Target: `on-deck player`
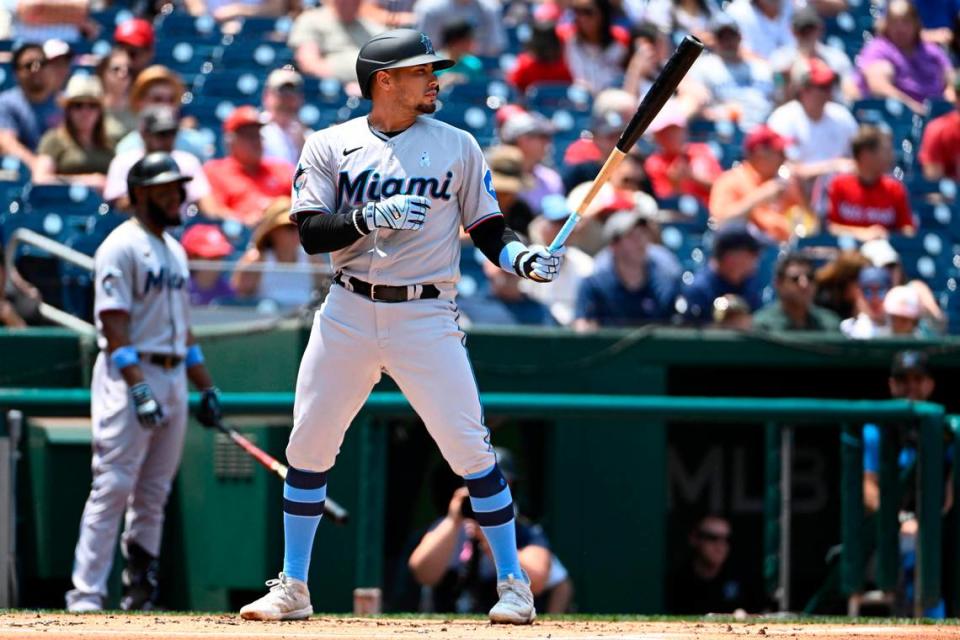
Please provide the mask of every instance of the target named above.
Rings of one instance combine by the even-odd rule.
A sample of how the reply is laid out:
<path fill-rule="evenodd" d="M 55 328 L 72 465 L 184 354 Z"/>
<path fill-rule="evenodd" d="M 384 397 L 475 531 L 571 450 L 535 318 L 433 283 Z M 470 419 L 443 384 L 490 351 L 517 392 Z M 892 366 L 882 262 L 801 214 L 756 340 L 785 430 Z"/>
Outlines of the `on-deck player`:
<path fill-rule="evenodd" d="M 187 420 L 187 378 L 204 393 L 196 418 L 206 426 L 214 426 L 221 416 L 219 397 L 189 326 L 188 269 L 184 248 L 164 229 L 181 224 L 180 207 L 186 197 L 184 183 L 191 179 L 181 174 L 175 160 L 164 152 L 147 154 L 130 169 L 127 180 L 134 217 L 120 225 L 104 241 L 95 254 L 95 315 L 100 352 L 93 370 L 91 400 L 93 438 L 92 487 L 83 512 L 72 575 L 74 588 L 65 595 L 69 611 L 94 611 L 103 609 L 121 518 L 126 512 L 126 525 L 121 546 L 125 560 L 121 609 L 152 609 L 157 600 L 157 559 L 160 549 L 165 506 L 180 459 Z"/>
<path fill-rule="evenodd" d="M 497 568 L 499 602 L 489 611 L 492 622 L 530 624 L 535 618 L 532 594 L 517 557 L 513 501 L 491 446 L 454 301 L 459 269 L 459 231 L 462 226 L 485 255 L 506 271 L 542 283 L 556 279 L 563 252 L 552 255 L 540 246 L 525 246 L 505 224 L 481 149 L 471 135 L 425 115 L 436 111 L 438 83 L 434 72 L 455 64 L 436 55 L 428 37 L 412 29 L 398 29 L 379 34 L 361 48 L 356 65 L 363 96 L 373 101 L 371 114 L 312 134 L 303 150 L 294 181 L 292 209 L 304 248 L 311 254 L 331 252 L 336 283 L 317 315 L 298 373 L 293 428 L 286 451 L 290 469 L 284 487 L 285 554 L 282 574 L 267 583 L 270 593 L 240 610 L 243 618 L 269 620 L 306 618 L 313 612 L 306 580 L 315 532 L 323 511 L 327 478 L 348 427 L 384 371 L 393 378 L 418 413 L 454 472 L 465 478 L 474 511 L 491 548 Z"/>

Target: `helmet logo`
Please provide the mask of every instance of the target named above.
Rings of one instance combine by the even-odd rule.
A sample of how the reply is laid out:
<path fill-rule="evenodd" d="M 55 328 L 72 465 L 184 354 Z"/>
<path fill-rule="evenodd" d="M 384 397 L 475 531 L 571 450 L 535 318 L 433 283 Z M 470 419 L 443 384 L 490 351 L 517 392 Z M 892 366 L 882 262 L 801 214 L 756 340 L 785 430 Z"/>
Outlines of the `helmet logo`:
<path fill-rule="evenodd" d="M 429 37 L 425 34 L 421 33 L 420 39 L 425 48 L 425 54 L 435 54 L 435 50 Z"/>

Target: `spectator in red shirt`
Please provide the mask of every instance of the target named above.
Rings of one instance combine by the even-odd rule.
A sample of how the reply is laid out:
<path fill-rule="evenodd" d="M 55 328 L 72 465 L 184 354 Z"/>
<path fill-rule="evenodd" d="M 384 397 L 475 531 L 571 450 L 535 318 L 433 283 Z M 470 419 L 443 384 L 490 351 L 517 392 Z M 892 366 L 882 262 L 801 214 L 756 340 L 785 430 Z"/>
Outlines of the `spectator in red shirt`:
<path fill-rule="evenodd" d="M 922 166 L 924 176 L 929 180 L 938 180 L 944 177 L 956 180 L 960 179 L 960 77 L 953 86 L 958 97 L 955 101 L 957 109 L 934 119 L 928 123 L 924 132 L 919 154 L 919 160 Z"/>
<path fill-rule="evenodd" d="M 235 219 L 250 227 L 259 223 L 265 208 L 278 197 L 287 195 L 291 192 L 294 167 L 286 161 L 264 158 L 260 130 L 265 121 L 264 116 L 253 106 L 246 105 L 237 108 L 224 123 L 224 128 L 229 154 L 226 158 L 207 161 L 204 166 L 214 197 L 228 209 L 227 217 Z"/>
<path fill-rule="evenodd" d="M 515 65 L 507 75 L 507 80 L 521 92 L 525 92 L 529 86 L 538 83 L 572 83 L 573 77 L 563 55 L 563 46 L 556 32 L 556 26 L 553 22 L 541 21 L 533 25 L 530 38 L 527 43 L 527 51 L 520 53 L 517 57 Z"/>
<path fill-rule="evenodd" d="M 644 168 L 652 185 L 654 195 L 658 198 L 666 198 L 682 195 L 693 195 L 704 205 L 708 207 L 711 185 L 722 172 L 722 168 L 707 144 L 687 142 L 687 119 L 676 105 L 668 105 L 651 124 L 650 128 L 658 149 L 647 158 Z"/>
<path fill-rule="evenodd" d="M 856 169 L 854 174 L 838 175 L 831 184 L 829 191 L 828 231 L 836 235 L 851 235 L 861 242 L 887 237 L 891 231 L 913 235 L 915 228 L 906 191 L 902 183 L 885 173 L 891 168 L 893 155 L 891 140 L 886 133 L 874 126 L 862 126 L 851 143 Z"/>

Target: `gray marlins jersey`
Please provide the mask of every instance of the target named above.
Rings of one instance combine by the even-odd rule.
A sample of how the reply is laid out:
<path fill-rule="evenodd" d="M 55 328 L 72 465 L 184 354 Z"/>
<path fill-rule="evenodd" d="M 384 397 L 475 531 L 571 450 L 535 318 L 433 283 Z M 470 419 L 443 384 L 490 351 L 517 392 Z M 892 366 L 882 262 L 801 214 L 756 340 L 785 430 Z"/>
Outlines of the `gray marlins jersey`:
<path fill-rule="evenodd" d="M 426 284 L 453 285 L 459 279 L 460 227 L 469 230 L 487 218 L 501 215 L 489 168 L 478 144 L 468 133 L 429 117 L 419 117 L 413 125 L 398 135 L 388 137 L 371 129 L 365 116 L 312 134 L 305 144 L 294 180 L 292 212 L 341 213 L 398 194 L 424 195 L 433 201 L 422 228 L 418 231 L 377 229 L 345 248 L 332 253 L 333 267 L 347 274 L 375 284 L 400 285 Z"/>
<path fill-rule="evenodd" d="M 101 311 L 122 310 L 130 314 L 130 344 L 140 352 L 185 356 L 189 323 L 189 296 L 188 289 L 189 273 L 186 255 L 181 245 L 166 232 L 162 239 L 149 232 L 135 220 L 131 219 L 117 227 L 104 241 L 95 253 L 95 298 L 94 309 L 100 350 L 107 348 L 100 316 Z"/>

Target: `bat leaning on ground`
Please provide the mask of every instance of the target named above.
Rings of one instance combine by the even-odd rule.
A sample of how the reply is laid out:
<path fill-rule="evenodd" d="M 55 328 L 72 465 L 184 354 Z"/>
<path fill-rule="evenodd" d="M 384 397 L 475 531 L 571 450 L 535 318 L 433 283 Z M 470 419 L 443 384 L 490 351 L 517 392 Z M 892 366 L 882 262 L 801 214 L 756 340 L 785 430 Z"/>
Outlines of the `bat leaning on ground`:
<path fill-rule="evenodd" d="M 576 210 L 569 217 L 548 248 L 551 253 L 563 246 L 572 231 L 594 198 L 613 172 L 664 106 L 704 48 L 703 43 L 693 36 L 687 35 L 668 61 L 642 100 L 636 112 L 622 133 L 615 147 L 610 153 L 588 192 Z"/>
<path fill-rule="evenodd" d="M 220 431 L 226 435 L 236 444 L 243 449 L 258 462 L 281 478 L 285 479 L 289 468 L 258 447 L 234 428 L 219 421 L 215 426 Z M 328 496 L 324 505 L 324 514 L 338 525 L 346 524 L 349 519 L 349 512 Z"/>

